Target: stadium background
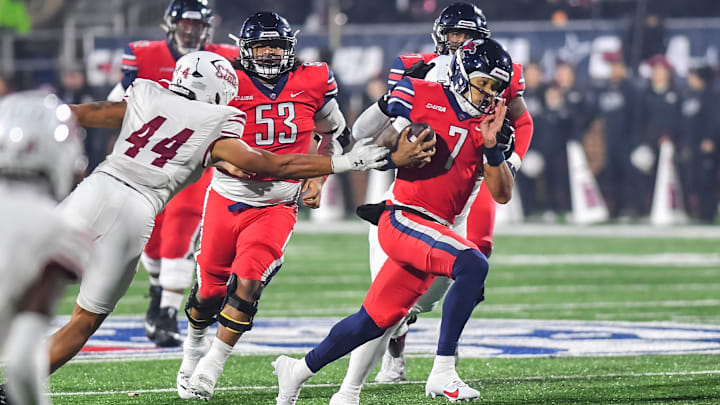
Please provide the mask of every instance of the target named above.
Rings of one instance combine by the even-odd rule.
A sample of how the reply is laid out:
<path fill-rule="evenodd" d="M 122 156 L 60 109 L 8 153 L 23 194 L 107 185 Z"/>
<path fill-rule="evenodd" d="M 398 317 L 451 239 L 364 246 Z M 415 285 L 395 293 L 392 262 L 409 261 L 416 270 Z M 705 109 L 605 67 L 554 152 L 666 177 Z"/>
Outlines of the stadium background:
<path fill-rule="evenodd" d="M 461 352 L 460 374 L 480 388 L 487 403 L 720 403 L 720 254 L 720 231 L 717 227 L 719 123 L 715 93 L 720 33 L 720 2 L 707 0 L 509 0 L 473 2 L 484 10 L 494 37 L 506 45 L 516 62 L 538 67 L 535 84 L 524 93 L 537 126 L 532 145 L 545 169 L 519 174 L 517 190 L 523 205 L 501 213 L 486 302 L 477 308 Z M 269 352 L 303 352 L 326 333 L 332 321 L 356 310 L 369 284 L 365 226 L 352 218 L 353 208 L 386 179 L 369 186 L 366 173 L 339 178 L 325 187 L 325 211 L 303 213 L 306 219 L 291 240 L 282 272 L 264 294 L 258 319 L 263 319 L 228 364 L 215 403 L 271 403 L 274 395 Z M 130 40 L 165 38 L 159 26 L 167 1 L 85 0 L 0 0 L 0 94 L 40 86 L 52 87 L 68 102 L 100 101 L 119 80 L 122 48 Z M 339 80 L 341 106 L 350 122 L 385 90 L 385 78 L 393 58 L 400 53 L 432 51 L 431 22 L 450 1 L 386 0 L 242 1 L 210 0 L 217 15 L 214 42 L 230 42 L 226 33 L 237 31 L 246 16 L 258 10 L 276 10 L 300 31 L 297 52 L 303 60 L 329 61 Z M 118 310 L 81 358 L 51 378 L 54 403 L 173 403 L 174 374 L 179 363 L 177 351 L 157 351 L 142 337 L 141 316 L 147 306 L 147 275 L 142 270 Z M 429 366 L 437 312 L 428 316 L 410 337 L 409 385 L 367 387 L 362 403 L 434 403 L 421 394 Z M 564 143 L 575 142 L 582 146 L 581 170 L 592 188 L 596 181 L 608 213 L 600 213 L 586 200 L 574 200 Z M 346 359 L 317 376 L 301 397 L 301 403 L 325 403 L 342 378 Z M 607 103 L 613 65 L 626 65 L 629 90 L 620 116 Z M 89 129 L 85 141 L 92 169 L 104 156 L 113 133 Z M 658 176 L 661 140 L 669 140 L 675 149 L 668 161 L 676 176 Z M 645 143 L 656 157 L 645 172 L 630 161 L 630 154 Z M 666 88 L 650 80 L 655 69 L 665 69 L 670 73 Z M 62 301 L 61 317 L 71 313 L 76 288 Z"/>

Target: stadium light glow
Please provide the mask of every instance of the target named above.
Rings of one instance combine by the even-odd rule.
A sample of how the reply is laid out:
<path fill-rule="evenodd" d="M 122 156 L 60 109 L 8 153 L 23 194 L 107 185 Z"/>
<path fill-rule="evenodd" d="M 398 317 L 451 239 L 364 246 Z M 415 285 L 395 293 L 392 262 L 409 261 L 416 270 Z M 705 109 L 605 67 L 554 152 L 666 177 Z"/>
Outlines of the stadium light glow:
<path fill-rule="evenodd" d="M 61 105 L 56 108 L 56 115 L 57 119 L 63 122 L 67 121 L 71 116 L 71 111 L 68 105 L 64 104 Z"/>
<path fill-rule="evenodd" d="M 51 109 L 57 107 L 59 101 L 58 97 L 54 94 L 48 94 L 44 99 L 44 104 L 46 108 Z"/>
<path fill-rule="evenodd" d="M 69 134 L 69 129 L 67 125 L 63 124 L 61 124 L 55 128 L 54 135 L 54 139 L 58 142 L 63 142 L 68 138 Z"/>
<path fill-rule="evenodd" d="M 9 134 L 10 140 L 13 142 L 20 142 L 23 136 L 23 132 L 21 128 L 19 127 L 14 127 L 10 129 Z"/>

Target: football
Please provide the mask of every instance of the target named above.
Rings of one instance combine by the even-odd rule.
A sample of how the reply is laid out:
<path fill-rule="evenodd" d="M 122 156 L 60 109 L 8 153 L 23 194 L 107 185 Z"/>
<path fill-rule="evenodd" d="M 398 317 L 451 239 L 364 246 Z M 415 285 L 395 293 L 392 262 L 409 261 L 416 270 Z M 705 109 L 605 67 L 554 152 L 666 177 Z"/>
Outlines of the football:
<path fill-rule="evenodd" d="M 409 128 L 409 132 L 407 134 L 408 139 L 414 142 L 417 138 L 425 129 L 429 128 L 429 132 L 425 135 L 425 139 L 422 141 L 429 141 L 433 139 L 436 135 L 434 131 L 430 125 L 426 123 L 422 122 L 413 122 L 407 126 L 404 130 Z"/>
<path fill-rule="evenodd" d="M 409 132 L 407 132 L 407 138 L 411 141 L 415 141 L 420 134 L 427 128 L 430 128 L 430 132 L 425 135 L 425 141 L 432 140 L 436 135 L 433 129 L 427 123 L 421 122 L 414 122 L 405 127 L 402 132 L 409 128 Z M 397 150 L 399 135 L 393 131 L 388 131 L 393 135 L 388 135 L 387 132 L 377 139 L 376 142 L 379 146 L 384 146 L 392 150 Z"/>

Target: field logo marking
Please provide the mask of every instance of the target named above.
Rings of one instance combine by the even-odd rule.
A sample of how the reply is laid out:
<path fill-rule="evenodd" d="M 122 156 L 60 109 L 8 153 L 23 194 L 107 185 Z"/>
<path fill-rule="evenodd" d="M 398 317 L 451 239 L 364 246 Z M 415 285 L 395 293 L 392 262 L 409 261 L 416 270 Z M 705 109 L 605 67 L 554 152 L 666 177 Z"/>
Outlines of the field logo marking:
<path fill-rule="evenodd" d="M 604 356 L 720 353 L 720 325 L 683 324 L 664 322 L 627 322 L 471 319 L 465 329 L 459 346 L 460 356 L 477 358 L 502 357 Z M 330 318 L 271 318 L 254 321 L 254 328 L 243 336 L 235 348 L 236 353 L 249 355 L 287 353 L 304 353 L 319 343 L 337 320 Z M 142 317 L 110 317 L 91 339 L 79 355 L 80 359 L 88 359 L 180 357 L 181 348 L 158 348 L 145 337 Z M 429 355 L 435 352 L 439 319 L 421 319 L 411 327 L 407 342 L 406 352 L 410 354 Z M 60 317 L 55 323 L 59 326 L 65 322 L 66 318 Z M 187 322 L 181 321 L 181 330 L 186 330 Z"/>

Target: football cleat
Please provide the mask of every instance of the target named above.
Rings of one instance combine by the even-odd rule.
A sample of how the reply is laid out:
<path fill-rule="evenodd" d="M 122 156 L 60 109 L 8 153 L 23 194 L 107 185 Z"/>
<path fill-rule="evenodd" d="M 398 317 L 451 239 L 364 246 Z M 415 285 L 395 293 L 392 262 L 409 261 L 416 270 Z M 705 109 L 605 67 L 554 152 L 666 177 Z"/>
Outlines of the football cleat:
<path fill-rule="evenodd" d="M 170 307 L 161 308 L 155 323 L 155 342 L 158 347 L 178 347 L 183 343 L 178 329 L 177 314 L 177 309 Z"/>
<path fill-rule="evenodd" d="M 425 390 L 426 396 L 431 396 L 434 398 L 437 396 L 443 396 L 452 402 L 466 400 L 471 400 L 479 397 L 479 391 L 470 387 L 462 381 L 454 370 L 452 372 L 440 374 L 431 374 L 428 378 Z"/>
<path fill-rule="evenodd" d="M 156 332 L 156 322 L 160 312 L 160 304 L 162 292 L 162 286 L 150 286 L 149 295 L 150 293 L 150 304 L 147 310 L 145 318 L 144 327 L 146 335 L 150 340 L 154 340 Z"/>
<path fill-rule="evenodd" d="M 203 374 L 198 374 L 196 373 L 191 377 L 187 391 L 190 395 L 190 398 L 206 400 L 206 401 L 211 399 L 214 393 L 214 389 L 216 382 L 210 376 Z"/>
<path fill-rule="evenodd" d="M 360 401 L 358 394 L 351 394 L 341 391 L 337 391 L 331 398 L 329 405 L 359 405 Z"/>
<path fill-rule="evenodd" d="M 293 373 L 293 369 L 297 362 L 302 360 L 295 359 L 287 356 L 281 355 L 276 360 L 271 363 L 274 369 L 273 373 L 278 377 L 278 395 L 276 398 L 276 405 L 292 405 L 296 404 L 303 382 L 297 379 Z"/>
<path fill-rule="evenodd" d="M 405 359 L 403 353 L 398 357 L 393 357 L 387 350 L 384 355 L 381 369 L 375 377 L 375 381 L 379 383 L 392 383 L 404 381 L 407 381 Z"/>
<path fill-rule="evenodd" d="M 179 370 L 177 376 L 176 382 L 177 386 L 178 396 L 183 399 L 191 399 L 196 397 L 188 391 L 189 381 L 199 361 L 209 350 L 211 346 L 211 341 L 204 337 L 200 345 L 192 345 L 188 338 L 183 345 L 183 359 Z"/>
<path fill-rule="evenodd" d="M 190 379 L 187 387 L 187 391 L 193 398 L 197 398 L 205 400 L 211 399 L 214 393 L 214 389 L 220 376 L 222 375 L 224 365 L 211 358 L 204 356 L 199 361 Z"/>

